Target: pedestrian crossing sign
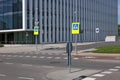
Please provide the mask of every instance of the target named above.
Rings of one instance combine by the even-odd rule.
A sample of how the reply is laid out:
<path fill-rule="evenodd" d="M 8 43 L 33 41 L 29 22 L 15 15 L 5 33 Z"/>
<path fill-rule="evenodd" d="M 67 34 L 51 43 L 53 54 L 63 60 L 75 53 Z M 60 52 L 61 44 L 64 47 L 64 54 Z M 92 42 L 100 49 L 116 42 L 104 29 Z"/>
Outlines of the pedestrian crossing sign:
<path fill-rule="evenodd" d="M 40 28 L 38 26 L 34 26 L 34 35 L 36 35 L 36 37 L 39 33 L 38 29 Z"/>
<path fill-rule="evenodd" d="M 78 22 L 73 22 L 72 25 L 72 34 L 76 35 L 74 34 L 80 34 L 80 23 Z"/>

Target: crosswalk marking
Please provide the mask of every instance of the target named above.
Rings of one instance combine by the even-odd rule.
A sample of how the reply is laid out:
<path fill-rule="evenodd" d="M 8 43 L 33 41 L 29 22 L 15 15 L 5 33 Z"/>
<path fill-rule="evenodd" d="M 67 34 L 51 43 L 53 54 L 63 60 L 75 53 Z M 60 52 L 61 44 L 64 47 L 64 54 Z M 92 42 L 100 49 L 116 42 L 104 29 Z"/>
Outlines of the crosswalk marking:
<path fill-rule="evenodd" d="M 101 73 L 105 74 L 111 74 L 113 72 L 107 71 L 105 71 Z"/>
<path fill-rule="evenodd" d="M 24 56 L 20 56 L 18 57 L 22 57 Z"/>
<path fill-rule="evenodd" d="M 61 56 L 56 57 L 58 56 L 51 56 L 51 54 L 56 54 L 54 53 L 50 53 L 49 56 L 43 55 L 42 56 L 38 55 L 0 55 L 4 57 L 6 56 L 7 57 L 17 57 L 24 58 L 22 57 L 29 58 L 36 58 L 45 59 L 43 58 L 50 59 L 63 59 L 67 60 L 68 58 L 69 57 Z M 74 60 L 79 60 L 79 58 L 75 57 L 71 58 Z M 57 55 L 59 55 L 58 53 Z"/>
<path fill-rule="evenodd" d="M 118 71 L 120 69 L 108 69 L 111 71 Z"/>
<path fill-rule="evenodd" d="M 62 57 L 55 57 L 55 59 L 60 59 Z"/>
<path fill-rule="evenodd" d="M 37 58 L 37 56 L 32 56 L 32 58 Z"/>
<path fill-rule="evenodd" d="M 66 54 L 61 54 L 64 55 L 68 55 Z"/>
<path fill-rule="evenodd" d="M 30 80 L 34 80 L 34 78 L 22 77 L 17 77 L 20 79 Z"/>
<path fill-rule="evenodd" d="M 52 59 L 52 57 L 45 57 L 48 59 Z"/>
<path fill-rule="evenodd" d="M 120 69 L 120 66 L 119 66 L 114 67 Z"/>
<path fill-rule="evenodd" d="M 31 56 L 26 56 L 28 58 Z"/>
<path fill-rule="evenodd" d="M 97 77 L 102 77 L 106 75 L 101 74 L 96 74 L 92 76 Z"/>
<path fill-rule="evenodd" d="M 96 80 L 96 78 L 92 78 L 88 77 L 84 79 L 81 80 Z"/>
<path fill-rule="evenodd" d="M 11 57 L 13 55 L 9 55 L 6 57 Z"/>
<path fill-rule="evenodd" d="M 7 55 L 2 55 L 4 57 Z"/>
<path fill-rule="evenodd" d="M 6 62 L 3 64 L 10 64 L 10 65 L 15 63 L 10 63 Z"/>
<path fill-rule="evenodd" d="M 39 57 L 42 59 L 46 57 L 44 56 Z"/>
<path fill-rule="evenodd" d="M 75 58 L 77 57 L 73 58 L 74 60 L 78 60 L 80 58 Z"/>
<path fill-rule="evenodd" d="M 17 55 L 12 56 L 15 57 L 17 57 Z"/>
<path fill-rule="evenodd" d="M 64 59 L 68 59 L 66 56 Z"/>
<path fill-rule="evenodd" d="M 0 74 L 1 77 L 5 77 L 7 75 L 4 74 Z"/>

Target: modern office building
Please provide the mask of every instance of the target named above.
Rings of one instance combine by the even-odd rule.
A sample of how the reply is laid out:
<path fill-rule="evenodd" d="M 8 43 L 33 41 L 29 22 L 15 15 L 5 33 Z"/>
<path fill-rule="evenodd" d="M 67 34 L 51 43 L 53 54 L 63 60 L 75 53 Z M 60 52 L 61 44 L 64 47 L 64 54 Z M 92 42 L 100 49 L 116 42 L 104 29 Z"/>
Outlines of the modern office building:
<path fill-rule="evenodd" d="M 97 41 L 102 41 L 104 40 L 106 36 L 113 35 L 117 35 L 118 33 L 117 21 L 118 7 L 118 0 L 0 0 L 0 42 L 5 43 L 35 43 L 35 37 L 33 33 L 34 29 L 33 29 L 35 25 L 39 25 L 39 29 L 38 42 L 41 43 L 60 43 L 62 42 L 73 41 L 74 43 L 76 35 L 71 35 L 72 22 L 80 22 L 81 24 L 81 34 L 77 35 L 77 40 L 78 42 Z M 39 23 L 37 24 L 34 23 Z"/>

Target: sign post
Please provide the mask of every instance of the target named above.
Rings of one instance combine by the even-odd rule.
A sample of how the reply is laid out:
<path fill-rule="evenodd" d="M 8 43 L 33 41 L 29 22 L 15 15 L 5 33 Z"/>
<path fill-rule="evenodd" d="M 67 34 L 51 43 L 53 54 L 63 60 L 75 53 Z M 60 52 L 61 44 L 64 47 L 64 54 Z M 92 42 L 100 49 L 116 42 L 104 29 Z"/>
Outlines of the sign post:
<path fill-rule="evenodd" d="M 36 50 L 38 50 L 37 45 L 37 37 L 39 33 L 39 26 L 34 26 L 34 32 L 35 38 Z"/>
<path fill-rule="evenodd" d="M 28 32 L 25 33 L 26 37 L 26 45 L 28 42 L 28 36 L 29 36 Z"/>
<path fill-rule="evenodd" d="M 99 37 L 100 29 L 99 28 L 95 28 L 95 31 L 97 35 L 97 39 L 99 42 Z"/>
<path fill-rule="evenodd" d="M 76 35 L 76 39 L 75 44 L 76 42 L 75 48 L 75 52 L 77 55 L 77 35 L 80 34 L 80 23 L 78 22 L 73 22 L 72 25 L 72 34 L 75 35 Z"/>
<path fill-rule="evenodd" d="M 69 73 L 71 73 L 71 53 L 73 49 L 72 43 L 70 42 L 68 42 L 66 46 L 66 52 L 68 55 L 68 61 Z"/>

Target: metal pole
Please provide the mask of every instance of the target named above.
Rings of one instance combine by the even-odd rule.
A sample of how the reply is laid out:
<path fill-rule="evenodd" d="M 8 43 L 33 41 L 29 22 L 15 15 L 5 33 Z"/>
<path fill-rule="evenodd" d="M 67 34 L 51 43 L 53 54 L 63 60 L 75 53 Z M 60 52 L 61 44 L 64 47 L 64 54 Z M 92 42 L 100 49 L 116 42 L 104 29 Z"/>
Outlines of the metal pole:
<path fill-rule="evenodd" d="M 77 55 L 77 35 L 74 37 L 76 37 L 75 40 L 76 38 L 75 45 L 75 52 Z"/>
<path fill-rule="evenodd" d="M 35 8 L 35 26 L 38 26 L 39 21 L 38 20 L 38 4 L 37 6 L 38 0 L 36 0 L 35 3 L 36 3 Z M 38 41 L 37 35 L 35 36 L 36 38 L 35 42 L 36 40 L 35 44 L 36 43 L 36 54 L 38 51 L 38 46 L 37 45 L 38 45 L 37 41 L 38 43 L 37 39 Z"/>
<path fill-rule="evenodd" d="M 75 40 L 76 38 L 75 43 L 75 52 L 77 55 L 77 34 L 76 36 Z M 75 13 L 76 17 L 76 23 L 77 21 L 77 0 L 76 1 L 76 9 Z"/>
<path fill-rule="evenodd" d="M 36 43 L 35 41 L 36 45 L 36 51 L 38 51 L 37 40 L 37 35 L 35 36 L 36 38 Z"/>
<path fill-rule="evenodd" d="M 69 73 L 71 73 L 71 53 L 69 53 Z"/>
<path fill-rule="evenodd" d="M 69 69 L 69 73 L 71 73 L 71 56 L 70 49 L 70 45 L 69 43 L 69 48 L 68 59 Z"/>

